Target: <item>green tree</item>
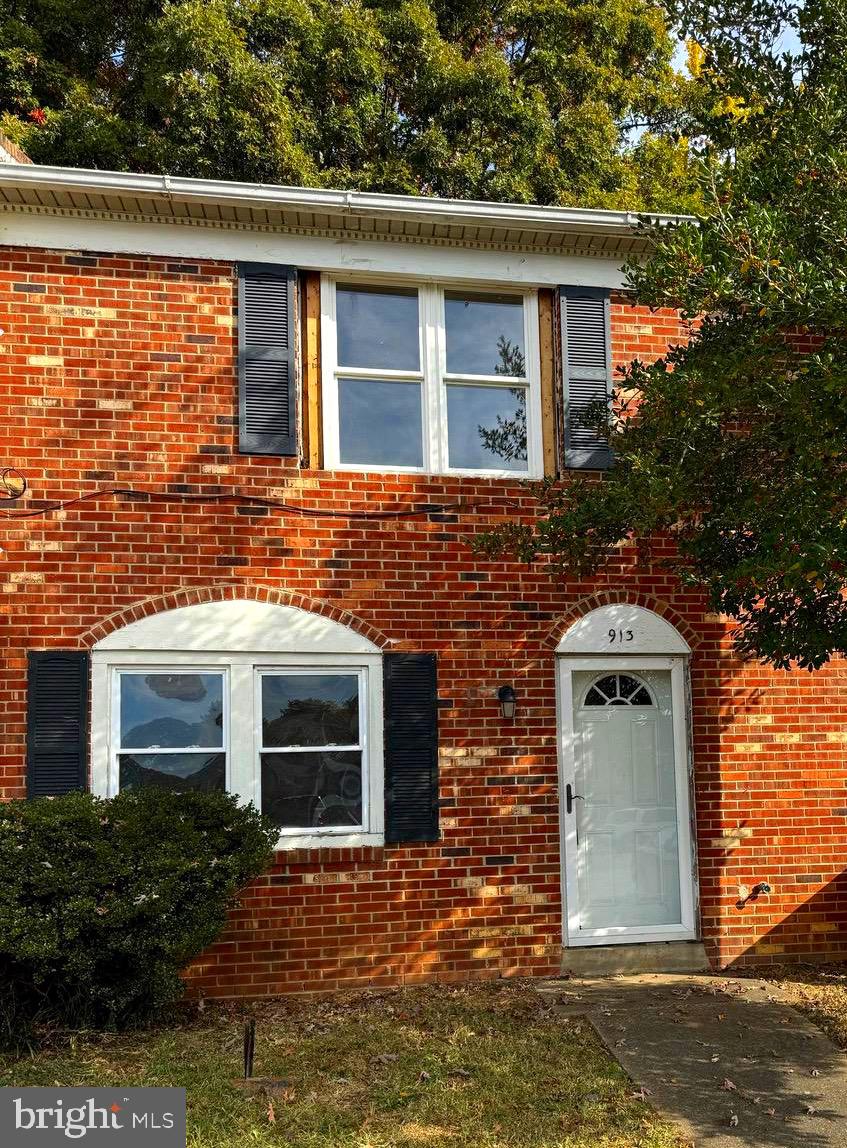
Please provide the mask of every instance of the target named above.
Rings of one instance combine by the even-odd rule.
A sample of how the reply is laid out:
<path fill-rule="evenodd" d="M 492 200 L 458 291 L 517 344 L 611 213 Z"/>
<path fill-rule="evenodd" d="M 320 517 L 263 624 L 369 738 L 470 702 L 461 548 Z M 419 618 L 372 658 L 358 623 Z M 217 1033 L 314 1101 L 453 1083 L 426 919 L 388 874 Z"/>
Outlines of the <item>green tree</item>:
<path fill-rule="evenodd" d="M 485 199 L 659 210 L 687 209 L 696 203 L 687 143 L 676 126 L 694 85 L 672 67 L 674 41 L 656 0 L 373 0 L 129 0 L 117 6 L 98 0 L 0 0 L 0 125 L 40 162 L 239 179 Z"/>
<path fill-rule="evenodd" d="M 619 378 L 611 414 L 596 412 L 614 448 L 616 463 L 600 482 L 577 477 L 540 488 L 538 522 L 511 525 L 475 540 L 478 549 L 493 555 L 547 556 L 557 570 L 583 574 L 597 570 L 621 543 L 671 534 L 679 545 L 676 567 L 684 582 L 703 588 L 713 609 L 735 617 L 738 650 L 778 666 L 818 667 L 834 654 L 847 654 L 847 47 L 847 11 L 842 0 L 809 0 L 796 12 L 770 0 L 745 0 L 711 6 L 692 0 L 684 5 L 685 26 L 700 46 L 693 51 L 710 137 L 704 219 L 654 232 L 652 256 L 629 270 L 630 283 L 641 303 L 679 309 L 691 325 L 690 340 L 654 363 L 635 363 Z M 792 54 L 781 54 L 774 35 L 786 19 L 794 24 L 802 46 Z"/>

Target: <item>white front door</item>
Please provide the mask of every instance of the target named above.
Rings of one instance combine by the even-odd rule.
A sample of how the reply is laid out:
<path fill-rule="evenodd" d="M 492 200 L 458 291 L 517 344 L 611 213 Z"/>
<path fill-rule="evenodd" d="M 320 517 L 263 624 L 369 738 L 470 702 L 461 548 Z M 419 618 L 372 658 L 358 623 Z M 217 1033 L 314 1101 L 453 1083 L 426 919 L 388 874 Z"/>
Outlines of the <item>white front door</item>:
<path fill-rule="evenodd" d="M 561 659 L 560 664 L 563 778 L 562 809 L 565 859 L 568 945 L 597 944 L 694 938 L 694 917 L 682 659 L 664 658 L 641 659 L 623 658 L 598 664 L 597 659 Z"/>

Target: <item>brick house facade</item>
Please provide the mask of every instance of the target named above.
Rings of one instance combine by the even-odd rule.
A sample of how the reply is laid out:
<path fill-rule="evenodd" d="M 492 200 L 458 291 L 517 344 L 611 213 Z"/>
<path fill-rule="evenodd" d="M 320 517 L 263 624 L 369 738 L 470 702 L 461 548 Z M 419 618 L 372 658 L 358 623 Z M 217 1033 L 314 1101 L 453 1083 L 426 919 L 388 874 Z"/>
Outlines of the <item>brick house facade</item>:
<path fill-rule="evenodd" d="M 843 662 L 814 674 L 770 670 L 734 657 L 727 625 L 668 572 L 666 544 L 624 548 L 597 580 L 563 583 L 543 569 L 473 557 L 467 535 L 505 517 L 531 513 L 533 502 L 519 477 L 431 465 L 464 449 L 444 428 L 444 412 L 506 398 L 495 372 L 444 371 L 428 342 L 427 299 L 446 299 L 432 329 L 468 344 L 461 307 L 524 306 L 523 372 L 527 469 L 553 475 L 575 461 L 565 414 L 577 356 L 566 354 L 568 289 L 587 287 L 606 300 L 611 365 L 656 355 L 682 332 L 675 316 L 635 308 L 621 291 L 620 261 L 640 240 L 621 215 L 312 193 L 127 176 L 10 166 L 0 172 L 2 207 L 0 385 L 5 399 L 0 461 L 28 478 L 27 495 L 4 505 L 5 519 L 0 557 L 0 797 L 23 797 L 32 763 L 33 651 L 83 652 L 92 695 L 84 764 L 93 789 L 107 793 L 132 771 L 163 768 L 151 734 L 139 753 L 122 721 L 147 675 L 223 695 L 216 731 L 195 733 L 207 766 L 259 803 L 279 783 L 279 808 L 291 808 L 285 770 L 307 774 L 323 812 L 286 814 L 274 868 L 247 891 L 225 935 L 189 972 L 191 987 L 208 995 L 263 994 L 557 972 L 581 946 L 701 939 L 712 965 L 844 957 L 847 705 Z M 391 404 L 403 386 L 432 398 L 430 367 L 384 367 L 375 438 L 366 424 L 352 448 L 343 439 L 359 408 L 345 403 L 372 364 L 329 378 L 347 319 L 326 294 L 335 280 L 369 316 L 417 298 L 423 351 L 447 403 L 426 413 L 422 464 L 406 468 L 337 462 L 345 451 L 408 449 L 392 442 Z M 291 266 L 292 453 L 245 453 L 239 414 L 239 345 L 245 348 L 245 265 Z M 381 684 L 381 661 L 403 654 L 434 655 L 437 671 L 438 826 L 434 841 L 393 833 L 380 805 L 396 751 L 382 741 L 393 701 Z M 583 820 L 583 846 L 575 837 L 583 808 L 566 811 L 566 785 L 596 768 L 583 753 L 590 714 L 580 676 L 595 682 L 635 680 L 658 713 L 601 714 L 633 745 L 651 741 L 630 797 L 642 829 Z M 616 892 L 594 873 L 603 849 L 631 849 L 658 905 L 675 880 L 682 891 L 664 918 L 614 922 Z M 306 752 L 252 711 L 279 694 L 288 705 L 305 678 L 328 699 L 305 742 L 343 748 Z M 669 804 L 654 794 L 676 778 L 674 818 L 657 853 L 649 826 Z M 336 735 L 341 694 L 356 677 L 358 720 Z M 331 821 L 357 777 L 355 832 Z M 161 721 L 191 698 L 170 693 L 143 714 Z M 515 717 L 505 717 L 498 692 L 515 690 Z M 197 749 L 177 740 L 179 770 Z M 763 881 L 772 892 L 746 898 Z"/>

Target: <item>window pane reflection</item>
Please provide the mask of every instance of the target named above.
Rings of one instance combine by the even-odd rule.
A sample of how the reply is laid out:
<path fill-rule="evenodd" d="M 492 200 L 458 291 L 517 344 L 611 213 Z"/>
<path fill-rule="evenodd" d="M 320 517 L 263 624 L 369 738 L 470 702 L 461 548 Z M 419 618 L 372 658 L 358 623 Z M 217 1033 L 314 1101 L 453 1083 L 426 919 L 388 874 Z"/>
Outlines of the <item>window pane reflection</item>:
<path fill-rule="evenodd" d="M 226 754 L 173 754 L 120 754 L 119 759 L 119 787 L 121 791 L 151 786 L 177 791 L 193 790 L 206 792 L 223 790 L 225 786 Z"/>
<path fill-rule="evenodd" d="M 445 297 L 445 313 L 447 360 L 447 372 L 453 374 L 509 375 L 523 378 L 526 374 L 523 300 L 519 297 L 503 295 L 458 293 L 448 292 Z"/>
<path fill-rule="evenodd" d="M 361 753 L 357 751 L 342 752 L 262 753 L 261 759 L 262 811 L 281 828 L 306 828 L 357 827 L 362 825 L 362 786 Z"/>
<path fill-rule="evenodd" d="M 141 749 L 156 748 L 223 747 L 223 676 L 219 674 L 175 673 L 156 672 L 147 674 L 120 674 L 120 733 L 122 746 Z"/>
<path fill-rule="evenodd" d="M 357 745 L 359 740 L 359 680 L 357 675 L 286 674 L 282 675 L 263 674 L 262 679 L 262 738 L 264 747 L 323 745 Z"/>
<path fill-rule="evenodd" d="M 526 388 L 451 384 L 447 388 L 449 466 L 458 468 L 503 470 L 525 472 L 527 468 Z"/>

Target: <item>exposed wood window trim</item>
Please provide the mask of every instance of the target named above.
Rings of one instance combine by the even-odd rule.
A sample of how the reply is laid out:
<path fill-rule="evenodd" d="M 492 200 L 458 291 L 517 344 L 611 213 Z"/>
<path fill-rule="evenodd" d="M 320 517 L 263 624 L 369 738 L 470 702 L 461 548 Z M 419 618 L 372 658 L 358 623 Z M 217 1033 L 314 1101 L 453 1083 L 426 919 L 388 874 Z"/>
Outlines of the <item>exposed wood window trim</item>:
<path fill-rule="evenodd" d="M 556 392 L 555 329 L 554 293 L 551 289 L 543 288 L 538 293 L 540 369 L 543 472 L 545 477 L 555 477 L 558 472 L 556 422 Z"/>
<path fill-rule="evenodd" d="M 321 391 L 321 357 L 320 344 L 321 322 L 321 277 L 319 272 L 307 271 L 301 273 L 301 317 L 303 404 L 304 460 L 309 469 L 317 470 L 323 467 L 323 449 Z"/>

